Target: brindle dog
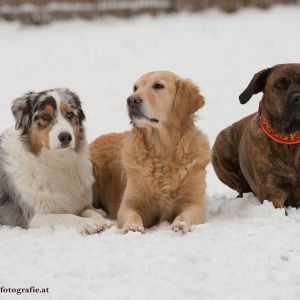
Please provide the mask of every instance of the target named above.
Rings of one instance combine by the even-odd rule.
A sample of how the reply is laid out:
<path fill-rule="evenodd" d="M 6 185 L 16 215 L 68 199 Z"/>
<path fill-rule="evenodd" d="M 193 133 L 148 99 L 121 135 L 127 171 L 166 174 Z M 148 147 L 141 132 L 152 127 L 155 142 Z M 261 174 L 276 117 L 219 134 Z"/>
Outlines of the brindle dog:
<path fill-rule="evenodd" d="M 286 139 L 292 139 L 300 136 L 300 64 L 282 64 L 261 71 L 255 74 L 248 86 L 239 98 L 242 104 L 246 104 L 255 93 L 264 92 L 260 105 L 260 112 L 249 115 L 220 132 L 214 144 L 212 162 L 216 173 L 220 180 L 231 188 L 239 192 L 241 197 L 243 193 L 253 192 L 262 203 L 266 199 L 271 201 L 276 208 L 287 206 L 300 206 L 300 143 L 288 144 L 281 143 Z M 268 127 L 281 141 L 275 141 L 263 131 L 261 123 L 261 115 L 265 118 Z"/>

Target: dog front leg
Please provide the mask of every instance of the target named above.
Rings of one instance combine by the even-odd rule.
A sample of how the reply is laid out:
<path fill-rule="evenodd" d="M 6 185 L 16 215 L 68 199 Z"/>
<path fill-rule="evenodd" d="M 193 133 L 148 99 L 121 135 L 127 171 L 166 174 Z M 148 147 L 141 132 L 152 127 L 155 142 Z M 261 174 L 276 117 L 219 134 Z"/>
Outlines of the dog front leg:
<path fill-rule="evenodd" d="M 85 217 L 81 217 L 71 214 L 35 214 L 28 224 L 28 228 L 52 227 L 56 226 L 61 225 L 74 228 L 81 233 L 86 234 L 93 234 L 99 232 L 103 230 L 103 224 L 98 222 L 93 219 Z"/>
<path fill-rule="evenodd" d="M 174 220 L 171 225 L 171 229 L 175 231 L 180 231 L 184 234 L 185 234 L 191 230 L 191 226 L 204 223 L 204 218 L 205 220 L 204 213 L 204 206 L 201 204 L 195 204 L 182 208 L 181 212 Z"/>
<path fill-rule="evenodd" d="M 278 197 L 275 197 L 271 198 L 264 198 L 269 200 L 266 200 L 270 202 L 271 202 L 276 209 L 279 208 L 279 209 L 284 208 L 284 204 L 286 200 L 286 198 Z M 260 199 L 261 204 L 263 204 L 264 200 L 265 199 Z M 273 199 L 271 200 L 268 199 Z"/>
<path fill-rule="evenodd" d="M 121 230 L 121 233 L 126 233 L 130 231 L 137 231 L 143 233 L 144 233 L 144 229 L 142 217 L 140 215 L 136 210 L 130 207 L 126 204 L 125 200 L 121 205 L 121 206 L 118 213 L 118 226 Z"/>
<path fill-rule="evenodd" d="M 264 200 L 267 200 L 273 203 L 274 208 L 284 208 L 285 203 L 288 196 L 287 192 L 282 190 L 280 190 L 274 186 L 270 185 L 266 186 L 268 187 L 263 186 L 262 185 L 258 191 L 258 195 L 257 196 L 261 203 L 263 204 Z"/>

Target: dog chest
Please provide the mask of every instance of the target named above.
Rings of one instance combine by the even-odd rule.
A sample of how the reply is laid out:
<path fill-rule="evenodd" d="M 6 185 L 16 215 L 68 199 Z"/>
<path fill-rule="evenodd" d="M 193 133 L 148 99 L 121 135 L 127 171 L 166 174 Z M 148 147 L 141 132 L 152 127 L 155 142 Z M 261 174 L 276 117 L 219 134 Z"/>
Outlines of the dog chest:
<path fill-rule="evenodd" d="M 93 180 L 91 164 L 85 156 L 77 154 L 75 151 L 67 151 L 57 154 L 49 150 L 44 151 L 38 156 L 33 155 L 27 150 L 19 139 L 8 136 L 6 140 L 3 144 L 6 154 L 6 158 L 5 171 L 12 180 L 14 188 L 20 196 L 20 201 L 23 201 L 33 209 L 35 213 L 77 213 L 91 203 L 91 189 Z"/>
<path fill-rule="evenodd" d="M 151 203 L 151 205 L 155 210 L 160 212 L 160 214 L 171 215 L 173 214 L 177 204 L 179 198 L 183 197 L 182 192 L 182 188 L 184 185 L 185 178 L 187 177 L 188 172 L 185 168 L 178 165 L 174 165 L 174 162 L 171 160 L 153 160 L 151 170 L 150 169 L 142 175 L 139 172 L 140 184 L 142 185 L 145 197 L 146 203 Z"/>
<path fill-rule="evenodd" d="M 54 168 L 35 168 L 30 166 L 25 173 L 16 172 L 12 174 L 13 175 L 16 187 L 21 195 L 21 199 L 28 203 L 33 207 L 35 212 L 46 213 L 77 213 L 85 207 L 91 199 L 91 183 L 90 174 L 84 174 L 88 177 L 85 179 L 77 173 L 72 173 L 70 169 Z"/>
<path fill-rule="evenodd" d="M 260 131 L 256 129 L 255 134 L 245 136 L 249 138 L 244 142 L 240 148 L 240 165 L 244 175 L 253 190 L 261 199 L 278 197 L 278 192 L 281 191 L 287 198 L 285 205 L 299 206 L 300 186 L 300 149 L 298 145 L 285 145 L 274 142 L 267 137 Z"/>

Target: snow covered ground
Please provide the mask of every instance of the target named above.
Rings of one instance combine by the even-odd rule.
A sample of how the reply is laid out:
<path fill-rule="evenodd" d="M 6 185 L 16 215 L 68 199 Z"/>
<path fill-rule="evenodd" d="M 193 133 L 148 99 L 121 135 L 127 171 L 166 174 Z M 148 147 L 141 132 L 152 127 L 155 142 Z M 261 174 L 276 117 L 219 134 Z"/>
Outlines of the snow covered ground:
<path fill-rule="evenodd" d="M 283 7 L 279 6 L 267 11 L 248 9 L 228 16 L 215 10 L 193 15 L 188 14 L 165 16 L 155 18 L 144 16 L 128 20 L 106 19 L 91 22 L 75 21 L 55 24 L 45 27 L 23 27 L 17 24 L 0 22 L 0 131 L 14 124 L 9 108 L 13 99 L 28 90 L 40 90 L 55 87 L 68 87 L 78 92 L 82 100 L 87 117 L 88 136 L 90 141 L 99 135 L 114 131 L 123 131 L 130 127 L 126 111 L 125 99 L 130 93 L 134 80 L 147 71 L 167 69 L 194 80 L 201 88 L 206 100 L 206 106 L 199 114 L 198 126 L 206 132 L 212 145 L 218 131 L 232 122 L 256 110 L 258 105 L 258 96 L 244 106 L 239 104 L 238 95 L 245 87 L 255 72 L 278 63 L 299 62 L 299 51 L 300 7 L 293 6 Z M 59 228 L 54 231 L 47 229 L 22 230 L 18 228 L 0 227 L 0 287 L 21 288 L 33 286 L 40 288 L 49 288 L 49 295 L 24 294 L 20 296 L 0 293 L 0 299 L 92 299 L 173 299 L 300 299 L 300 211 L 289 208 L 287 218 L 282 210 L 275 210 L 269 202 L 261 206 L 255 197 L 249 195 L 242 199 L 235 199 L 236 194 L 220 183 L 209 166 L 207 180 L 207 222 L 185 236 L 170 231 L 166 223 L 150 230 L 144 235 L 133 233 L 121 235 L 115 227 L 99 235 L 83 237 L 71 229 Z"/>

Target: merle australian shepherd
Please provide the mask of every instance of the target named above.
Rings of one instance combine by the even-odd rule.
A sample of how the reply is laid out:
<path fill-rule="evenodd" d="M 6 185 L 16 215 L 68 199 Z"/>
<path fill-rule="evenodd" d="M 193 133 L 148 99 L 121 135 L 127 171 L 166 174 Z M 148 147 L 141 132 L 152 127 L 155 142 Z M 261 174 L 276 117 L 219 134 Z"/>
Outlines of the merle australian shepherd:
<path fill-rule="evenodd" d="M 98 232 L 110 226 L 109 222 L 102 217 L 92 206 L 92 193 L 93 175 L 92 166 L 90 162 L 83 124 L 85 117 L 79 98 L 76 94 L 67 89 L 55 89 L 38 92 L 30 92 L 14 101 L 12 107 L 12 112 L 16 120 L 15 128 L 8 129 L 0 136 L 0 224 L 4 225 L 19 226 L 27 228 L 46 226 L 64 225 L 73 227 L 82 233 L 91 234 Z"/>

